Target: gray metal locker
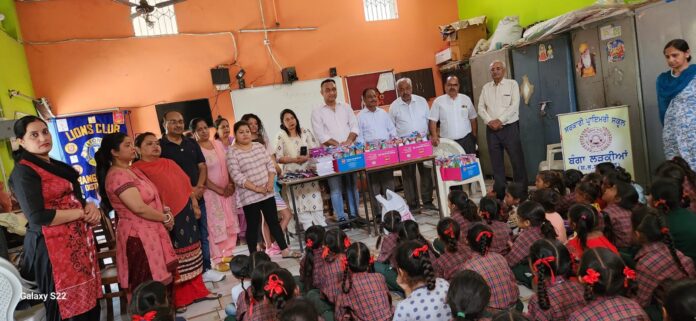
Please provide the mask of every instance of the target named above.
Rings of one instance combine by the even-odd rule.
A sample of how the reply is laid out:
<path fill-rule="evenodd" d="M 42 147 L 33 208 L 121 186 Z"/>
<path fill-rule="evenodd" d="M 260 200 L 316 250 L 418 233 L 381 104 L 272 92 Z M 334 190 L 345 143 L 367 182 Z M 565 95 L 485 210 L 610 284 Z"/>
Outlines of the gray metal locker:
<path fill-rule="evenodd" d="M 498 60 L 505 62 L 507 66 L 507 74 L 506 78 L 512 79 L 512 66 L 510 58 L 510 53 L 509 49 L 504 49 L 475 56 L 470 59 L 472 81 L 473 87 L 473 101 L 478 110 L 478 103 L 483 86 L 492 80 L 490 73 L 490 65 L 493 61 Z M 486 130 L 487 126 L 479 116 L 478 121 L 478 137 L 479 157 L 481 164 L 482 170 L 485 175 L 493 175 L 492 166 L 490 160 L 486 138 Z M 507 177 L 512 177 L 513 172 L 509 158 L 505 152 L 505 168 Z"/>
<path fill-rule="evenodd" d="M 693 15 L 696 11 L 696 0 L 675 0 L 671 2 L 662 2 L 645 6 L 636 10 L 636 23 L 638 46 L 640 57 L 640 75 L 644 108 L 645 127 L 647 139 L 647 149 L 649 170 L 653 173 L 657 166 L 665 160 L 662 139 L 662 125 L 659 119 L 656 91 L 656 80 L 659 74 L 669 69 L 666 63 L 663 53 L 664 45 L 671 40 L 677 38 L 685 39 L 691 45 L 692 55 L 696 50 L 696 20 Z"/>
<path fill-rule="evenodd" d="M 584 77 L 575 67 L 575 80 L 578 106 L 578 110 L 588 110 L 613 106 L 628 105 L 631 132 L 632 150 L 634 154 L 634 179 L 641 184 L 646 184 L 649 176 L 646 151 L 642 101 L 639 78 L 638 53 L 634 19 L 632 15 L 622 15 L 583 26 L 579 29 L 571 31 L 573 60 L 577 64 L 581 58 L 580 50 L 582 46 L 588 46 L 596 71 L 596 76 Z"/>
<path fill-rule="evenodd" d="M 570 49 L 570 40 L 567 33 L 556 37 L 512 50 L 512 58 L 514 78 L 519 84 L 522 90 L 525 75 L 535 90 L 526 104 L 523 97 L 520 106 L 520 131 L 529 183 L 533 184 L 540 162 L 546 159 L 546 153 L 547 145 L 560 143 L 560 134 L 557 115 L 572 112 L 576 110 L 574 79 L 572 75 L 574 66 Z"/>

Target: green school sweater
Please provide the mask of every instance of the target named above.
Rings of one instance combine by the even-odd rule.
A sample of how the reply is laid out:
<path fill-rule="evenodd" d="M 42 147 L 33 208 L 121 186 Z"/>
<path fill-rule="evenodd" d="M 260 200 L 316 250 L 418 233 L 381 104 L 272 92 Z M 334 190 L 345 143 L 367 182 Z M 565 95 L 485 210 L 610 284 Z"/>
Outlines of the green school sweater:
<path fill-rule="evenodd" d="M 674 241 L 675 248 L 696 262 L 696 214 L 684 208 L 680 208 L 670 212 L 667 216 L 667 223 Z"/>

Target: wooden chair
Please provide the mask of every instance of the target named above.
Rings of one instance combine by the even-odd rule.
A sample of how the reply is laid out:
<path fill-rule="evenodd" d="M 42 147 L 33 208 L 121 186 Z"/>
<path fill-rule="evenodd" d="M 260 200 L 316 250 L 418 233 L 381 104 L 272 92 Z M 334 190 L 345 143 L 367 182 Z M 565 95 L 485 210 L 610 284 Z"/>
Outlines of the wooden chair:
<path fill-rule="evenodd" d="M 119 287 L 116 266 L 116 243 L 115 230 L 111 218 L 102 211 L 101 225 L 93 227 L 94 236 L 97 249 L 97 258 L 101 272 L 102 286 L 104 290 L 103 298 L 107 307 L 107 321 L 114 321 L 114 312 L 113 299 L 118 297 L 120 308 L 120 315 L 126 314 L 127 302 L 127 292 Z"/>

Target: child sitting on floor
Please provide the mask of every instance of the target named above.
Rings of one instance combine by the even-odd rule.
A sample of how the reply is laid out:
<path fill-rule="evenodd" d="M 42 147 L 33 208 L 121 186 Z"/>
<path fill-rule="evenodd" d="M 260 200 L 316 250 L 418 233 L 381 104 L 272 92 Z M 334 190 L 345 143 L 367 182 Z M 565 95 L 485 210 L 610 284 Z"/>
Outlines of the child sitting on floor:
<path fill-rule="evenodd" d="M 436 321 L 449 321 L 451 317 L 451 312 L 445 301 L 449 286 L 446 280 L 435 277 L 432 265 L 430 248 L 427 244 L 417 240 L 409 240 L 401 243 L 397 248 L 396 255 L 399 285 L 405 290 L 406 298 L 396 306 L 394 320 L 405 321 L 421 321 L 425 320 Z M 422 303 L 428 302 L 427 306 Z"/>
<path fill-rule="evenodd" d="M 605 248 L 592 248 L 585 252 L 582 257 L 578 274 L 580 280 L 585 287 L 584 298 L 588 305 L 572 313 L 569 319 L 571 321 L 629 320 L 640 321 L 648 321 L 649 317 L 638 303 L 621 295 L 630 292 L 636 276 L 634 271 L 626 266 L 620 256 Z"/>
<path fill-rule="evenodd" d="M 461 235 L 458 223 L 451 218 L 444 218 L 437 224 L 437 231 L 439 238 L 445 245 L 444 250 L 440 256 L 434 260 L 434 266 L 435 276 L 449 281 L 452 275 L 459 271 L 463 265 L 464 262 L 468 259 L 469 255 L 464 247 L 460 245 L 460 237 Z"/>
<path fill-rule="evenodd" d="M 392 319 L 393 315 L 391 303 L 391 297 L 384 278 L 379 273 L 373 273 L 373 266 L 374 261 L 367 246 L 363 242 L 352 243 L 346 252 L 346 258 L 344 262 L 344 274 L 341 286 L 342 290 L 336 299 L 335 314 L 335 320 L 373 321 L 387 321 Z"/>
<path fill-rule="evenodd" d="M 509 227 L 507 223 L 501 220 L 501 216 L 502 210 L 499 205 L 500 204 L 498 200 L 493 198 L 483 197 L 479 203 L 479 214 L 484 220 L 486 225 L 490 227 L 493 232 L 493 240 L 489 250 L 504 255 L 508 253 L 510 249 L 512 231 Z M 462 236 L 460 240 L 465 240 L 468 233 L 468 231 L 461 231 Z"/>
<path fill-rule="evenodd" d="M 577 299 L 583 296 L 583 286 L 577 282 L 569 279 L 571 272 L 571 262 L 570 255 L 566 247 L 557 240 L 542 239 L 535 242 L 530 249 L 529 263 L 532 268 L 536 293 L 529 299 L 528 314 L 532 320 L 544 321 L 567 320 L 571 314 L 584 306 L 584 301 Z"/>
<path fill-rule="evenodd" d="M 381 227 L 389 233 L 389 234 L 383 237 L 381 233 L 377 240 L 376 247 L 379 251 L 379 254 L 374 265 L 375 271 L 383 275 L 390 291 L 403 292 L 396 282 L 397 275 L 395 267 L 389 263 L 393 262 L 394 253 L 398 240 L 398 229 L 401 223 L 401 217 L 399 211 L 389 211 L 384 215 Z"/>
<path fill-rule="evenodd" d="M 530 246 L 536 241 L 540 239 L 556 239 L 557 235 L 553 226 L 546 218 L 546 214 L 544 209 L 540 204 L 533 201 L 526 201 L 519 206 L 518 211 L 518 225 L 521 231 L 511 246 L 511 251 L 504 257 L 515 274 L 516 280 L 531 289 L 531 271 L 526 259 L 529 255 Z"/>
<path fill-rule="evenodd" d="M 490 288 L 485 280 L 482 276 L 475 272 L 470 270 L 466 270 L 455 273 L 452 279 L 447 296 L 447 302 L 450 308 L 453 320 L 456 321 L 479 321 L 489 320 L 489 312 L 485 310 L 488 305 L 491 295 Z"/>
<path fill-rule="evenodd" d="M 463 269 L 475 271 L 483 277 L 490 287 L 491 292 L 491 296 L 488 307 L 491 311 L 506 310 L 514 306 L 521 311 L 523 306 L 519 298 L 519 290 L 513 273 L 504 257 L 497 253 L 490 251 L 490 246 L 494 237 L 491 229 L 486 224 L 474 224 L 467 233 L 467 242 L 472 252 L 471 258 L 465 263 Z"/>

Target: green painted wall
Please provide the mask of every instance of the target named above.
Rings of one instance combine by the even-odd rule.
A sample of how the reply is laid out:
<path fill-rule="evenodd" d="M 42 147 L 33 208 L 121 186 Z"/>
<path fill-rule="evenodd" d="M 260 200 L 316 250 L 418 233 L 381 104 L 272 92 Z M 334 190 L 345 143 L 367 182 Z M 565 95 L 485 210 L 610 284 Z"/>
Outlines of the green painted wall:
<path fill-rule="evenodd" d="M 535 22 L 545 20 L 573 10 L 588 6 L 593 4 L 596 0 L 458 0 L 459 18 L 464 19 L 484 15 L 488 17 L 488 27 L 491 34 L 495 29 L 499 20 L 507 16 L 511 16 L 515 15 L 520 16 L 520 24 L 524 27 L 529 25 Z"/>
<path fill-rule="evenodd" d="M 13 0 L 0 0 L 0 13 L 4 14 L 6 18 L 2 23 L 2 28 L 0 28 L 0 108 L 3 116 L 7 119 L 15 119 L 15 113 L 19 112 L 27 114 L 36 114 L 33 104 L 29 100 L 18 97 L 10 99 L 8 94 L 8 90 L 12 89 L 33 97 L 34 94 L 27 61 L 23 45 L 18 42 L 19 34 L 19 26 Z M 11 158 L 11 148 L 8 140 L 0 140 L 0 159 L 8 177 L 13 165 Z"/>

